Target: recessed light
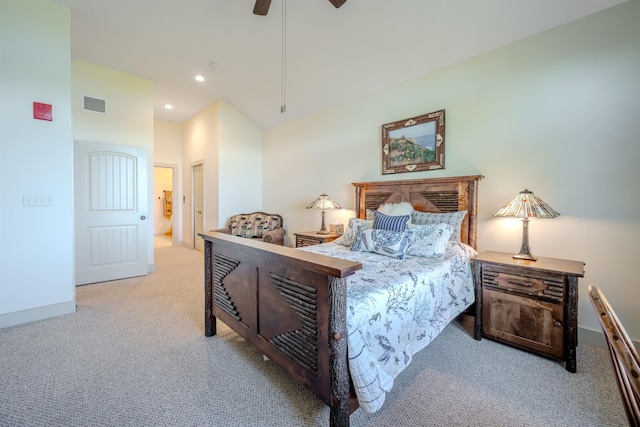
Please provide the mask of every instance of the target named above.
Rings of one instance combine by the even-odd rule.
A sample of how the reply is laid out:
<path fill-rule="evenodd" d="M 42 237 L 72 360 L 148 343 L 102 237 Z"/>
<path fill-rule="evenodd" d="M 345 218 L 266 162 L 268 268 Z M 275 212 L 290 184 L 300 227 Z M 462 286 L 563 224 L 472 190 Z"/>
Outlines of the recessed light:
<path fill-rule="evenodd" d="M 204 82 L 205 80 L 205 78 L 201 75 L 197 75 L 195 78 L 196 81 L 200 82 Z"/>
<path fill-rule="evenodd" d="M 173 106 L 170 104 L 166 104 L 165 103 L 164 108 L 169 110 L 173 109 Z"/>

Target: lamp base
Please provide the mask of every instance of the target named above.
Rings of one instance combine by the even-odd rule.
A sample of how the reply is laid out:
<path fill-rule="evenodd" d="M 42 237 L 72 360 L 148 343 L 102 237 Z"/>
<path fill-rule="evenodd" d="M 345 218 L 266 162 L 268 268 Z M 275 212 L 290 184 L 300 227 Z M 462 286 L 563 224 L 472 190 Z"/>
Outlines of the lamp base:
<path fill-rule="evenodd" d="M 529 253 L 520 253 L 513 256 L 514 259 L 528 260 L 533 261 L 537 261 L 538 257 L 535 256 Z"/>
<path fill-rule="evenodd" d="M 329 230 L 328 232 L 325 225 L 325 211 L 326 210 L 322 209 L 322 218 L 321 227 L 320 231 L 317 231 L 316 234 L 322 234 L 320 235 L 330 234 Z"/>
<path fill-rule="evenodd" d="M 523 238 L 521 246 L 519 253 L 513 256 L 514 259 L 519 259 L 532 261 L 536 261 L 537 257 L 531 254 L 530 251 L 528 235 L 528 226 L 529 220 L 527 216 L 523 220 Z"/>

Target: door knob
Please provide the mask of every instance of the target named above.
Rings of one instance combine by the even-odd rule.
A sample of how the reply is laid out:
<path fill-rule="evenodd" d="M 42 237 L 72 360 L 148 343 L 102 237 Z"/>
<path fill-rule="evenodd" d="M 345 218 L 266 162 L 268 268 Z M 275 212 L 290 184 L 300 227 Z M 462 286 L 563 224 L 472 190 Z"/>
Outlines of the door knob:
<path fill-rule="evenodd" d="M 146 218 L 147 217 L 143 215 L 139 218 L 142 220 L 145 220 Z"/>

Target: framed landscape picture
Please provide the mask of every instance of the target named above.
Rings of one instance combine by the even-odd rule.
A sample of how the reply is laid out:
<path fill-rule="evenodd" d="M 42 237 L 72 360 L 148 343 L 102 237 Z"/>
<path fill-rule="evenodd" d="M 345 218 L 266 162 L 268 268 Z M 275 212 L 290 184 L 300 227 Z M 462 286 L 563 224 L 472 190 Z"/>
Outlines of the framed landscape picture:
<path fill-rule="evenodd" d="M 390 174 L 423 171 L 438 169 L 444 169 L 445 153 L 445 109 L 407 119 L 386 124 L 382 126 L 382 174 Z"/>

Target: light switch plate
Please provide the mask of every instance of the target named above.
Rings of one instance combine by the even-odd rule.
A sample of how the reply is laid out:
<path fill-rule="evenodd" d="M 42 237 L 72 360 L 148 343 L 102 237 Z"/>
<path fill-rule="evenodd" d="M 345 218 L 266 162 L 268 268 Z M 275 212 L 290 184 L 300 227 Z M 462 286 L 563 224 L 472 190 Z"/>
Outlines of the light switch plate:
<path fill-rule="evenodd" d="M 26 207 L 51 206 L 54 206 L 53 196 L 49 194 L 23 194 L 23 206 Z"/>

